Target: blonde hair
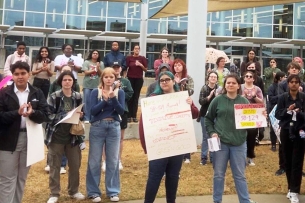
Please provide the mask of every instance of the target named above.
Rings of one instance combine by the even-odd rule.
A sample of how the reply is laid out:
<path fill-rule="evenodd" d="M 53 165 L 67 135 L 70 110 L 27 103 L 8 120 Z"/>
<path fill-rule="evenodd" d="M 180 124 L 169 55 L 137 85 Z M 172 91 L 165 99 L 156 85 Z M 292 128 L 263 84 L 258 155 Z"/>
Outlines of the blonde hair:
<path fill-rule="evenodd" d="M 113 74 L 115 78 L 115 82 L 117 79 L 117 77 L 113 68 L 108 67 L 106 68 L 102 71 L 100 79 L 100 83 L 98 87 L 98 98 L 101 98 L 102 97 L 102 93 L 101 88 L 104 87 L 103 77 L 108 74 Z M 114 92 L 117 97 L 118 94 L 118 89 L 120 88 L 116 88 Z"/>

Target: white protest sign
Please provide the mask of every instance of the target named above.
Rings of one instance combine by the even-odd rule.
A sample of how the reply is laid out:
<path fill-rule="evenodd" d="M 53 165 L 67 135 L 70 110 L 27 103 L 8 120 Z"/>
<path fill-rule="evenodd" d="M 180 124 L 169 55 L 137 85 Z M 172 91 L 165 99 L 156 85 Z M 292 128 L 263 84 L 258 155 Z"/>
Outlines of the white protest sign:
<path fill-rule="evenodd" d="M 78 124 L 79 122 L 79 120 L 80 114 L 76 112 L 80 112 L 82 108 L 82 106 L 85 104 L 82 104 L 80 105 L 76 108 L 67 113 L 67 115 L 61 120 L 57 123 L 56 122 L 55 126 L 61 123 L 65 123 Z"/>
<path fill-rule="evenodd" d="M 27 140 L 27 159 L 26 166 L 29 166 L 34 164 L 44 159 L 45 155 L 44 154 L 44 134 L 42 124 L 38 124 L 32 121 L 27 117 L 26 118 Z"/>
<path fill-rule="evenodd" d="M 236 129 L 241 129 L 258 128 L 267 127 L 267 122 L 266 118 L 263 114 L 264 110 L 265 112 L 265 107 L 263 103 L 259 104 L 235 104 L 234 107 Z"/>
<path fill-rule="evenodd" d="M 275 117 L 275 113 L 277 106 L 276 104 L 270 113 L 269 116 L 270 123 L 274 131 L 274 132 L 278 139 L 281 144 L 280 137 L 280 133 L 281 129 L 279 125 L 279 119 L 278 121 Z"/>
<path fill-rule="evenodd" d="M 141 105 L 143 124 L 146 145 L 148 157 L 148 160 L 154 160 L 197 151 L 196 140 L 192 118 L 190 105 L 185 102 L 188 97 L 188 93 L 186 90 L 181 92 L 173 93 L 150 97 L 141 99 Z"/>
<path fill-rule="evenodd" d="M 220 139 L 216 137 L 212 137 L 212 138 L 207 139 L 208 143 L 208 147 L 210 152 L 212 152 L 219 151 L 221 148 Z"/>

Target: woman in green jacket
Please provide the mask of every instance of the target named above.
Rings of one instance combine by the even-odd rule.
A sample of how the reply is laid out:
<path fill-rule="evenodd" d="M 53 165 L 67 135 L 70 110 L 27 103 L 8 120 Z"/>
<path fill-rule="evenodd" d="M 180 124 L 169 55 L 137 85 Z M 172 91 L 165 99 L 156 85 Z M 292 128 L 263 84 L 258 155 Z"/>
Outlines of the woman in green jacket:
<path fill-rule="evenodd" d="M 209 107 L 205 119 L 206 128 L 209 136 L 219 138 L 221 145 L 221 150 L 213 152 L 213 167 L 214 171 L 213 186 L 213 199 L 214 203 L 218 203 L 222 202 L 222 197 L 224 190 L 224 181 L 228 162 L 229 160 L 238 196 L 240 203 L 249 203 L 253 202 L 249 197 L 248 189 L 245 175 L 247 144 L 246 146 L 247 131 L 244 129 L 236 129 L 234 115 L 234 104 L 249 104 L 248 100 L 240 95 L 239 92 L 241 87 L 239 77 L 235 74 L 229 74 L 224 81 L 224 86 L 222 94 L 213 99 Z"/>
<path fill-rule="evenodd" d="M 268 89 L 273 82 L 274 78 L 274 77 L 276 73 L 282 71 L 278 68 L 277 67 L 277 63 L 275 59 L 273 58 L 269 61 L 270 66 L 264 69 L 265 80 L 264 91 L 266 94 L 268 91 Z"/>

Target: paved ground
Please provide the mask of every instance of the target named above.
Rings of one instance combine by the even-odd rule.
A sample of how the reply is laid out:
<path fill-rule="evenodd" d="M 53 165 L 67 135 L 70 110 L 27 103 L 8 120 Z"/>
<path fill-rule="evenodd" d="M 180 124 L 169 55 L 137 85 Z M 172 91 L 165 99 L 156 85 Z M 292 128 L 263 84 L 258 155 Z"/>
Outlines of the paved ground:
<path fill-rule="evenodd" d="M 290 203 L 290 202 L 286 197 L 286 195 L 272 194 L 252 194 L 254 195 L 250 195 L 251 199 L 258 203 Z M 200 203 L 198 202 L 205 203 L 212 203 L 213 201 L 212 196 L 210 195 L 206 195 L 204 196 L 184 197 L 177 197 L 176 202 L 177 203 Z M 238 199 L 237 195 L 224 195 L 223 198 L 223 202 L 221 203 L 238 203 Z M 120 201 L 120 203 L 143 203 L 143 200 L 134 200 L 132 201 Z M 155 200 L 155 203 L 164 203 L 166 202 L 165 198 L 160 198 Z M 300 203 L 305 202 L 305 195 L 302 195 L 299 197 Z"/>

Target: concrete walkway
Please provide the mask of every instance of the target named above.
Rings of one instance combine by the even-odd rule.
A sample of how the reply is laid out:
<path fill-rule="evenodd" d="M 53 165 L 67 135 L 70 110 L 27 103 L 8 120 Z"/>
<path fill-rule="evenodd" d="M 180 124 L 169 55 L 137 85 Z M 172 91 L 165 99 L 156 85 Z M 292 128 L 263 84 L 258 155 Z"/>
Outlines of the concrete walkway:
<path fill-rule="evenodd" d="M 284 194 L 254 194 L 250 195 L 251 199 L 258 203 L 290 203 L 290 199 L 289 201 Z M 212 203 L 213 199 L 211 195 L 205 195 L 203 196 L 195 196 L 181 197 L 177 197 L 176 202 L 177 203 Z M 238 203 L 238 199 L 237 195 L 224 195 L 223 198 L 223 202 L 221 203 Z M 120 201 L 120 203 L 142 203 L 145 201 L 141 200 L 134 200 L 130 201 Z M 155 203 L 164 203 L 166 202 L 165 198 L 159 198 L 155 200 Z M 300 195 L 299 197 L 300 203 L 304 202 L 305 203 L 305 195 Z"/>

